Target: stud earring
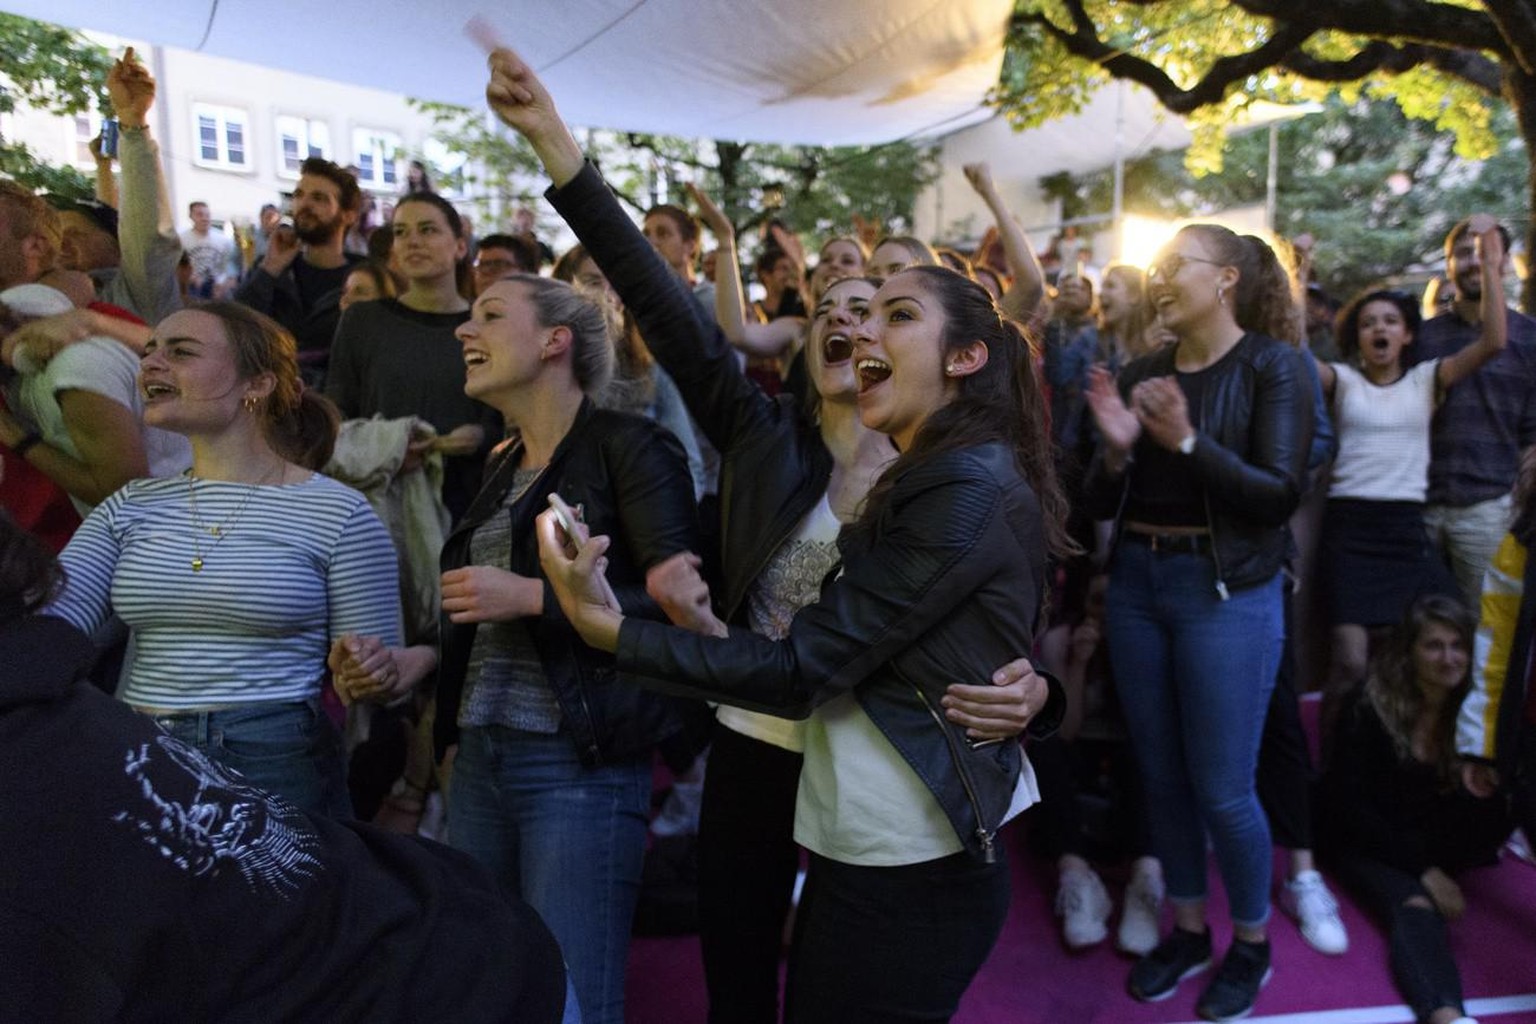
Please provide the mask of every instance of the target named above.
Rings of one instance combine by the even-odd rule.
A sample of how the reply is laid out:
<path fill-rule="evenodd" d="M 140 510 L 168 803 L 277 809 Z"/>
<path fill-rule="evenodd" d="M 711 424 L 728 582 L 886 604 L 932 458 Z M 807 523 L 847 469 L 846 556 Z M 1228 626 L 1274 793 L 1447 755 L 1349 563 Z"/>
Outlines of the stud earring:
<path fill-rule="evenodd" d="M 1225 299 L 1225 287 L 1221 285 L 1218 285 L 1216 291 L 1218 303 L 1224 305 Z"/>
<path fill-rule="evenodd" d="M 946 373 L 951 376 L 957 375 L 958 369 L 956 364 L 951 364 L 946 367 Z"/>

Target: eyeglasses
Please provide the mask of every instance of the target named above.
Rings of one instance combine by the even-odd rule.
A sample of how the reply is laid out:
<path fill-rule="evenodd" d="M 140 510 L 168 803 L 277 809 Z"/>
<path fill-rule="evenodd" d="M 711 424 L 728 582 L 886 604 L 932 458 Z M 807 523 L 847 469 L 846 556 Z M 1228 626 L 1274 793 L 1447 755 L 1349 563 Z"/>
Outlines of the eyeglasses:
<path fill-rule="evenodd" d="M 477 259 L 473 265 L 477 269 L 498 273 L 517 269 L 517 265 L 511 260 L 493 258 L 489 259 Z"/>
<path fill-rule="evenodd" d="M 1149 281 L 1156 277 L 1166 281 L 1172 280 L 1186 263 L 1194 262 L 1217 266 L 1224 266 L 1221 262 L 1196 256 L 1187 255 L 1175 252 L 1167 255 L 1149 265 L 1147 272 L 1147 277 Z"/>

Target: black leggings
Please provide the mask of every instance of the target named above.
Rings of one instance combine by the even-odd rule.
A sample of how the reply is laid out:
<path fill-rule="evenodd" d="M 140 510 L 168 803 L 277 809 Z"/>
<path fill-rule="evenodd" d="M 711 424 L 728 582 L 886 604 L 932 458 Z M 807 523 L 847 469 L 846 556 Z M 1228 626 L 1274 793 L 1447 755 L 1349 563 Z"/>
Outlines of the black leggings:
<path fill-rule="evenodd" d="M 1388 932 L 1391 969 L 1399 991 L 1420 1020 L 1426 1019 L 1436 1008 L 1449 1007 L 1462 1011 L 1462 992 L 1458 970 L 1452 957 L 1444 921 L 1419 879 L 1404 871 L 1372 859 L 1354 854 L 1341 854 L 1330 859 L 1330 866 Z M 1408 901 L 1418 896 L 1430 904 L 1426 907 L 1410 905 Z"/>
<path fill-rule="evenodd" d="M 802 756 L 720 726 L 714 732 L 702 800 L 698 840 L 700 937 L 711 1024 L 776 1024 L 778 1017 L 779 958 L 800 854 L 793 838 L 794 813 Z"/>
<path fill-rule="evenodd" d="M 842 864 L 813 854 L 797 919 L 787 985 L 785 1024 L 887 1024 L 948 1021 L 1000 935 L 1008 910 L 1010 883 L 1008 858 L 1004 852 L 994 864 L 985 864 L 966 851 L 935 860 L 890 868 Z"/>

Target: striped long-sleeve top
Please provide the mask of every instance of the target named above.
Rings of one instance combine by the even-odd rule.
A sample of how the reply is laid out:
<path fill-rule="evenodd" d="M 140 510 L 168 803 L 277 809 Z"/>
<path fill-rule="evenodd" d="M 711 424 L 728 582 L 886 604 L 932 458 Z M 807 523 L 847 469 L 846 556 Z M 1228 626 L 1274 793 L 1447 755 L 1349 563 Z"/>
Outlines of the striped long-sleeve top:
<path fill-rule="evenodd" d="M 123 698 L 131 704 L 160 708 L 188 708 L 308 699 L 318 693 L 331 640 L 347 632 L 379 637 L 392 646 L 401 642 L 397 557 L 386 530 L 360 493 L 319 473 L 298 484 L 265 486 L 178 477 L 131 481 L 90 513 L 60 556 L 67 575 L 66 586 L 48 610 L 90 634 L 114 611 L 134 630 L 137 651 Z"/>

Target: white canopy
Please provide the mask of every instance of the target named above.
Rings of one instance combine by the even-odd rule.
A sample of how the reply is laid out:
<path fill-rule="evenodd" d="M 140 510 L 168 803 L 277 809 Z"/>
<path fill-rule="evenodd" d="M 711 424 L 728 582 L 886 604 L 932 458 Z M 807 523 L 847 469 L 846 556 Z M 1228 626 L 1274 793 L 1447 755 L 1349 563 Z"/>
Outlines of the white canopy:
<path fill-rule="evenodd" d="M 0 0 L 0 6 L 19 14 L 434 100 L 479 105 L 485 80 L 483 53 L 463 28 L 477 13 L 540 71 L 570 122 L 604 128 L 768 142 L 863 144 L 944 133 L 985 118 L 980 102 L 999 75 L 1009 0 L 499 0 L 219 0 Z"/>

